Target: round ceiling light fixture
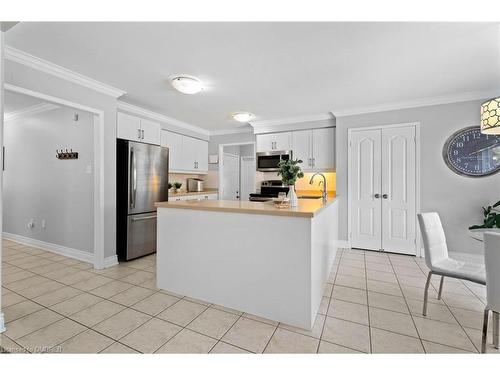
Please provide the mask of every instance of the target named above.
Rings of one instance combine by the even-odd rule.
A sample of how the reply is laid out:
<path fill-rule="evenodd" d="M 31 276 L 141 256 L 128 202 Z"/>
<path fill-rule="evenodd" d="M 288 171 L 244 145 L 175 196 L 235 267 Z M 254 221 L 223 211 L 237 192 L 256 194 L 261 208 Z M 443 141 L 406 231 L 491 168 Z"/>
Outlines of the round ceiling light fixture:
<path fill-rule="evenodd" d="M 185 74 L 180 75 L 175 75 L 170 77 L 171 83 L 174 88 L 178 91 L 185 94 L 195 94 L 203 90 L 203 84 L 201 80 L 196 77 Z"/>
<path fill-rule="evenodd" d="M 247 123 L 254 119 L 255 117 L 255 115 L 251 113 L 247 112 L 235 112 L 230 116 L 232 116 L 234 120 L 239 121 L 237 122 Z"/>

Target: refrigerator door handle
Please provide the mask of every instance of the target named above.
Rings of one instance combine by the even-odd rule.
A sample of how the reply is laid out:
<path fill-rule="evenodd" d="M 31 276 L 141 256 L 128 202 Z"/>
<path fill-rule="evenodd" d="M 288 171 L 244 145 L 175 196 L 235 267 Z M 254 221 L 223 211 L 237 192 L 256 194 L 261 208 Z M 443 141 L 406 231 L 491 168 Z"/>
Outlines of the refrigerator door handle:
<path fill-rule="evenodd" d="M 158 217 L 155 215 L 151 216 L 150 216 L 135 218 L 130 219 L 133 221 L 149 220 L 151 219 L 155 219 Z"/>
<path fill-rule="evenodd" d="M 131 208 L 135 208 L 136 195 L 137 187 L 137 172 L 135 155 L 133 146 L 130 149 L 130 185 L 131 185 L 129 190 L 130 192 L 130 206 Z"/>

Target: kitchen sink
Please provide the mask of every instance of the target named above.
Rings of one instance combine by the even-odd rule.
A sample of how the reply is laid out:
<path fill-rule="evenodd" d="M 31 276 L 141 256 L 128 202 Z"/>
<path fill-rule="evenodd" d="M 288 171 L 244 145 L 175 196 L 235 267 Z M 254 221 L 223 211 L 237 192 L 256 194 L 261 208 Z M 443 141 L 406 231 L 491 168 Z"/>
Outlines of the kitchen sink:
<path fill-rule="evenodd" d="M 301 195 L 303 196 L 298 196 L 298 199 L 321 199 L 322 197 L 323 196 L 313 195 Z"/>

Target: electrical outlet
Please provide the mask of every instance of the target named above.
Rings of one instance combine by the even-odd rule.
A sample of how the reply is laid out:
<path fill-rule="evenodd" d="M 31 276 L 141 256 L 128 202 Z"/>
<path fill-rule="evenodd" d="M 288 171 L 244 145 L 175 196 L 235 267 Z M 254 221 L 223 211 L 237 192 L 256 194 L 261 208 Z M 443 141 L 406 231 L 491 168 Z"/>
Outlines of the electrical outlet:
<path fill-rule="evenodd" d="M 34 225 L 34 220 L 35 219 L 31 218 L 30 219 L 28 222 L 27 227 L 31 229 L 34 228 L 35 224 Z"/>
<path fill-rule="evenodd" d="M 46 220 L 44 219 L 42 219 L 41 224 L 42 229 L 46 229 Z"/>

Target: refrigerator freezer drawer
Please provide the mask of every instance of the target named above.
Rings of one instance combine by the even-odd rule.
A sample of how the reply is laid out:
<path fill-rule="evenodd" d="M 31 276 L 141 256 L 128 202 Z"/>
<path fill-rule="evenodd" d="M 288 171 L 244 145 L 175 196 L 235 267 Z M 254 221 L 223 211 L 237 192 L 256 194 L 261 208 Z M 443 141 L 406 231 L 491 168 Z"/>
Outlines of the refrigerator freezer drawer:
<path fill-rule="evenodd" d="M 157 216 L 156 212 L 150 212 L 150 213 L 131 215 L 128 216 L 127 231 L 127 247 L 126 260 L 130 260 L 145 255 L 156 252 L 156 242 L 157 220 Z"/>

